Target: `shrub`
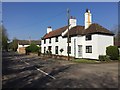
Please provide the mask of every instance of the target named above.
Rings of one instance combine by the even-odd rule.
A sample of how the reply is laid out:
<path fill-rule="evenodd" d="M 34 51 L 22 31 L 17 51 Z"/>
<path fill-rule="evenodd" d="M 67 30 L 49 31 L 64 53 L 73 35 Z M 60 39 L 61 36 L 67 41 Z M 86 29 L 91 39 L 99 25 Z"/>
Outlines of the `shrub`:
<path fill-rule="evenodd" d="M 120 59 L 120 54 L 118 59 L 119 61 Z"/>
<path fill-rule="evenodd" d="M 113 60 L 118 60 L 119 55 L 119 51 L 117 46 L 108 46 L 106 49 L 106 54 L 111 57 L 109 58 Z"/>
<path fill-rule="evenodd" d="M 26 52 L 38 52 L 39 51 L 39 47 L 35 44 L 33 42 L 30 46 L 26 47 Z"/>
<path fill-rule="evenodd" d="M 110 61 L 110 57 L 107 55 L 99 55 L 99 60 L 102 61 Z"/>

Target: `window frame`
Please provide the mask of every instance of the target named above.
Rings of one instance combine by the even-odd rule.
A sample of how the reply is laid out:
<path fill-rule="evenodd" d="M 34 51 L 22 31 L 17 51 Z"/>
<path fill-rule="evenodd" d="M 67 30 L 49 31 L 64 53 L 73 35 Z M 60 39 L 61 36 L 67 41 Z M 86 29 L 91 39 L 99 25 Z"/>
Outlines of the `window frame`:
<path fill-rule="evenodd" d="M 48 50 L 51 51 L 52 50 L 52 46 L 48 46 Z"/>
<path fill-rule="evenodd" d="M 55 42 L 58 42 L 58 37 L 59 36 L 55 37 Z"/>
<path fill-rule="evenodd" d="M 58 54 L 58 46 L 55 46 L 55 54 Z"/>
<path fill-rule="evenodd" d="M 49 38 L 49 43 L 51 43 L 51 38 Z"/>
<path fill-rule="evenodd" d="M 85 36 L 85 40 L 88 41 L 92 40 L 92 36 L 93 35 L 89 34 Z"/>
<path fill-rule="evenodd" d="M 90 45 L 88 46 L 86 46 L 86 53 L 92 53 L 92 46 Z"/>
<path fill-rule="evenodd" d="M 46 47 L 44 47 L 44 55 L 46 52 Z"/>
<path fill-rule="evenodd" d="M 46 44 L 46 39 L 44 39 L 44 44 Z"/>

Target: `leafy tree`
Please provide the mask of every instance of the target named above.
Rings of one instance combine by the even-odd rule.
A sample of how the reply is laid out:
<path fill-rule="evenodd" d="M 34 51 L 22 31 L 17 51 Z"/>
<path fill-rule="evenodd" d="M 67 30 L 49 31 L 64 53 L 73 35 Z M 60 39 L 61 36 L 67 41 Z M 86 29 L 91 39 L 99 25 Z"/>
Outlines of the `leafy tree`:
<path fill-rule="evenodd" d="M 17 51 L 18 45 L 18 39 L 16 38 L 14 38 L 12 42 L 12 47 L 13 51 Z"/>
<path fill-rule="evenodd" d="M 36 44 L 32 43 L 31 42 L 30 46 L 26 47 L 26 52 L 38 52 L 39 50 L 39 48 Z"/>
<path fill-rule="evenodd" d="M 7 31 L 3 25 L 1 26 L 0 27 L 0 34 L 2 34 L 2 49 L 7 51 L 8 47 L 8 39 L 9 41 Z"/>

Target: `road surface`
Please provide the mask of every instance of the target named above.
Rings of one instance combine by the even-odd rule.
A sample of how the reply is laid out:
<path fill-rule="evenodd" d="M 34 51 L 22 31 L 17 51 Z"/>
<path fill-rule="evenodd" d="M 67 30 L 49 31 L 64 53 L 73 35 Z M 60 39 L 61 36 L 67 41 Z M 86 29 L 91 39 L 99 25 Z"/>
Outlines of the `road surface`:
<path fill-rule="evenodd" d="M 90 64 L 76 63 L 70 61 L 60 60 L 56 60 L 49 58 L 43 58 L 36 56 L 22 55 L 16 54 L 13 52 L 4 52 L 2 58 L 3 56 L 2 65 L 2 88 L 117 88 L 118 86 L 118 64 L 117 62 L 111 63 Z"/>

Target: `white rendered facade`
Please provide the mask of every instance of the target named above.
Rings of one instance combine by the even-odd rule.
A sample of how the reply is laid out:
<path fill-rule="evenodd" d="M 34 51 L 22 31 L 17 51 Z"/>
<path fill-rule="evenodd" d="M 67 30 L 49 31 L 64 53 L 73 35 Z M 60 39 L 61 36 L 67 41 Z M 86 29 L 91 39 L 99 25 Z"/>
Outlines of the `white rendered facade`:
<path fill-rule="evenodd" d="M 90 35 L 92 36 L 92 40 L 90 40 L 86 41 L 85 36 L 79 36 L 71 37 L 71 42 L 70 44 L 71 48 L 71 52 L 70 56 L 77 58 L 87 58 L 94 59 L 98 59 L 99 55 L 106 55 L 106 47 L 112 45 L 113 45 L 113 36 L 109 36 L 97 34 L 92 34 L 94 35 Z M 46 43 L 44 45 L 44 40 L 42 40 L 41 45 L 42 53 L 44 53 L 44 47 L 46 47 L 46 51 L 47 51 L 49 46 L 51 46 L 51 48 L 52 54 L 61 55 L 67 56 L 68 55 L 67 52 L 67 38 L 62 38 L 62 36 L 59 36 L 58 38 L 58 42 L 55 42 L 55 37 L 51 38 L 51 43 L 49 43 L 49 39 L 46 39 Z M 92 46 L 92 53 L 86 53 L 86 46 Z M 55 53 L 55 46 L 58 46 L 58 54 Z M 61 53 L 60 51 L 61 47 L 64 51 Z M 79 49 L 81 46 L 81 50 Z"/>

